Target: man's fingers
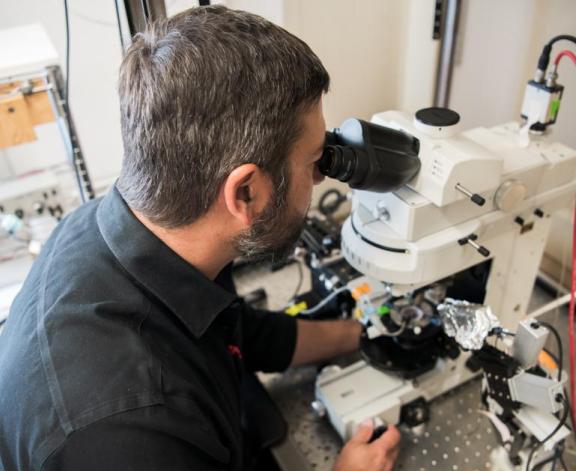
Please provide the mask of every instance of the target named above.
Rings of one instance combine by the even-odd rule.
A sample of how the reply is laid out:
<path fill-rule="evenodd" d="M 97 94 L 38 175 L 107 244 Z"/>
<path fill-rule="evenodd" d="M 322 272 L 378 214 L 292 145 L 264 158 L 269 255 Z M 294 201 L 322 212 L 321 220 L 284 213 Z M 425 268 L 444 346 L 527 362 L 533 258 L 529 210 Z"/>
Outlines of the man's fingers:
<path fill-rule="evenodd" d="M 379 447 L 384 447 L 388 449 L 392 449 L 398 446 L 401 436 L 401 435 L 397 428 L 393 425 L 388 425 L 387 431 L 379 438 L 372 443 Z"/>
<path fill-rule="evenodd" d="M 356 443 L 363 444 L 367 443 L 370 439 L 372 435 L 374 426 L 371 419 L 366 419 L 359 425 L 356 431 L 349 441 L 351 443 Z"/>
<path fill-rule="evenodd" d="M 397 446 L 389 453 L 389 457 L 392 463 L 394 463 L 397 459 L 400 451 L 400 447 L 398 446 Z"/>

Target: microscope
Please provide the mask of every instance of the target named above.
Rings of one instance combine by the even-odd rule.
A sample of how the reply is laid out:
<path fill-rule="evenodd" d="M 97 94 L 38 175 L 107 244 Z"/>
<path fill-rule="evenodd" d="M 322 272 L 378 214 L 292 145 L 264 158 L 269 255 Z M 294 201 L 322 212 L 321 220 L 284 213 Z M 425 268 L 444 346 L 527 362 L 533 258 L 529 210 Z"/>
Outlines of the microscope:
<path fill-rule="evenodd" d="M 345 441 L 367 417 L 382 425 L 403 423 L 415 429 L 427 422 L 431 400 L 483 373 L 483 403 L 494 424 L 501 432 L 505 458 L 514 464 L 529 438 L 544 439 L 560 422 L 553 414 L 562 409 L 564 376 L 545 371 L 537 364 L 549 330 L 525 316 L 554 213 L 570 205 L 576 190 L 576 150 L 551 140 L 544 132 L 534 136 L 515 122 L 492 127 L 461 131 L 459 114 L 445 108 L 426 108 L 412 116 L 395 110 L 375 114 L 370 123 L 351 118 L 327 135 L 325 151 L 318 165 L 323 174 L 347 183 L 352 189 L 352 211 L 341 228 L 339 252 L 349 267 L 347 280 L 324 276 L 325 286 L 341 296 L 344 289 L 353 300 L 351 312 L 365 327 L 361 342 L 362 360 L 344 368 L 329 365 L 317 376 L 314 408 L 326 417 Z M 550 450 L 571 432 L 562 422 L 546 445 Z M 312 261 L 317 270 L 334 262 L 334 256 Z M 493 347 L 493 338 L 507 336 L 506 349 Z"/>

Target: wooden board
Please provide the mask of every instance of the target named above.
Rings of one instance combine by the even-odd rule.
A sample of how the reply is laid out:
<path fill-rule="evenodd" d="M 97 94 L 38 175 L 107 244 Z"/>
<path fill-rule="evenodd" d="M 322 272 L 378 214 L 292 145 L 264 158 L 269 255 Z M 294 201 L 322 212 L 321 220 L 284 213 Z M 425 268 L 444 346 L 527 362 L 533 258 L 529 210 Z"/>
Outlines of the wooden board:
<path fill-rule="evenodd" d="M 25 96 L 24 98 L 27 104 L 29 113 L 32 123 L 34 126 L 55 121 L 55 118 L 52 109 L 50 99 L 47 92 L 41 92 Z"/>
<path fill-rule="evenodd" d="M 36 135 L 34 131 L 32 120 L 28 111 L 28 105 L 23 95 L 19 94 L 8 98 L 0 99 L 0 148 L 4 148 L 36 140 Z"/>
<path fill-rule="evenodd" d="M 28 112 L 33 125 L 39 125 L 55 121 L 55 119 L 50 100 L 47 92 L 39 92 L 23 96 L 28 107 Z M 3 96 L 11 94 L 18 90 L 21 85 L 20 81 L 8 82 L 0 85 L 0 100 L 2 100 Z M 31 81 L 33 88 L 42 88 L 46 85 L 42 79 L 35 79 Z"/>

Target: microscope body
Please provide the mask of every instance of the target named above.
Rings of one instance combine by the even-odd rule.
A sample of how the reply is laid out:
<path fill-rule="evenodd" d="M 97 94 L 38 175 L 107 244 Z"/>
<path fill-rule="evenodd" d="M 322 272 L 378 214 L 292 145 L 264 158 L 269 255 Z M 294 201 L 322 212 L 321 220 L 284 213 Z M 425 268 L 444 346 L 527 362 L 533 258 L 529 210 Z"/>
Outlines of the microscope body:
<path fill-rule="evenodd" d="M 517 123 L 509 123 L 489 129 L 477 128 L 461 133 L 456 129 L 440 129 L 422 125 L 405 114 L 393 111 L 374 115 L 372 122 L 409 133 L 420 140 L 421 171 L 406 185 L 391 193 L 382 193 L 354 190 L 352 197 L 352 211 L 342 230 L 342 250 L 347 261 L 360 272 L 388 284 L 395 294 L 408 293 L 490 260 L 491 265 L 484 302 L 497 313 L 504 327 L 513 328 L 525 313 L 544 249 L 553 213 L 570 205 L 576 186 L 576 151 L 545 136 L 523 143 Z M 482 204 L 478 204 L 459 189 L 481 198 Z"/>
<path fill-rule="evenodd" d="M 431 301 L 430 292 L 439 292 L 455 297 L 450 290 L 471 294 L 471 301 L 490 306 L 504 328 L 515 332 L 520 321 L 525 317 L 554 213 L 570 205 L 576 190 L 576 150 L 555 142 L 547 135 L 529 138 L 515 122 L 488 128 L 477 128 L 462 132 L 453 116 L 425 116 L 422 120 L 396 110 L 375 114 L 371 122 L 412 135 L 419 140 L 420 171 L 409 182 L 392 192 L 384 193 L 354 189 L 352 195 L 352 212 L 343 225 L 341 248 L 343 256 L 351 266 L 363 275 L 355 285 L 369 286 L 367 296 L 376 306 L 386 301 L 395 308 L 419 312 L 417 320 L 408 322 L 403 336 L 409 335 L 409 349 L 415 350 L 422 335 L 422 355 L 426 356 L 427 344 L 422 333 L 435 318 L 434 305 L 443 299 Z M 469 368 L 470 352 L 453 355 L 430 353 L 435 363 L 420 374 L 408 374 L 386 367 L 388 358 L 378 366 L 366 358 L 346 368 L 328 367 L 318 377 L 316 384 L 316 401 L 343 439 L 348 439 L 358 424 L 367 418 L 377 418 L 385 423 L 398 423 L 419 415 L 422 420 L 412 421 L 416 425 L 425 422 L 428 402 L 476 376 L 480 371 Z M 482 272 L 479 283 L 470 291 L 467 280 Z M 386 339 L 385 349 L 398 343 L 402 337 Z"/>

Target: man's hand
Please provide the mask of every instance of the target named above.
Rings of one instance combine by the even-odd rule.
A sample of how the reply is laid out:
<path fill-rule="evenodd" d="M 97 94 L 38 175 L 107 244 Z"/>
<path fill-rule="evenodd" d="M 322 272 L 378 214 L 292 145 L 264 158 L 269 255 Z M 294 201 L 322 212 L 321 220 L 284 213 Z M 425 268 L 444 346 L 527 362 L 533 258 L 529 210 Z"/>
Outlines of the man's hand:
<path fill-rule="evenodd" d="M 371 420 L 361 424 L 355 434 L 343 448 L 337 461 L 334 467 L 334 471 L 391 471 L 398 455 L 399 449 L 400 434 L 397 428 L 390 425 L 385 433 L 371 443 L 368 443 L 372 435 L 374 427 Z"/>

